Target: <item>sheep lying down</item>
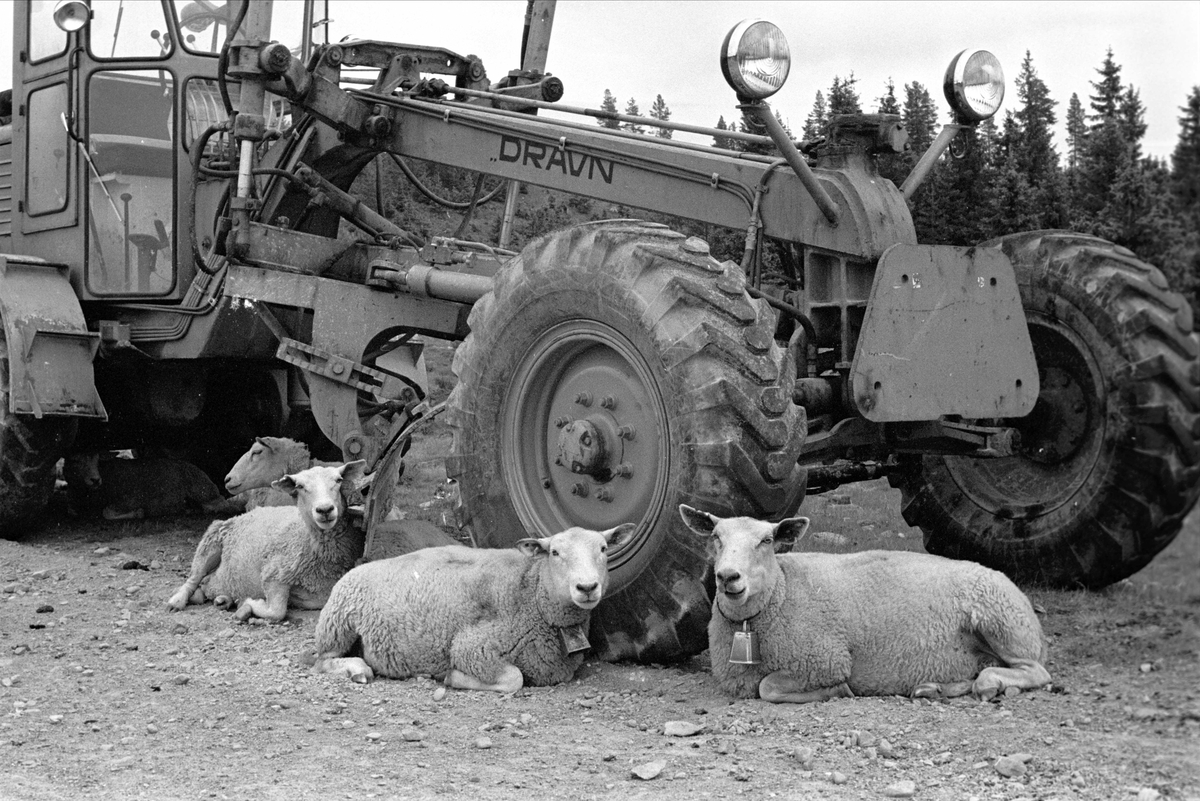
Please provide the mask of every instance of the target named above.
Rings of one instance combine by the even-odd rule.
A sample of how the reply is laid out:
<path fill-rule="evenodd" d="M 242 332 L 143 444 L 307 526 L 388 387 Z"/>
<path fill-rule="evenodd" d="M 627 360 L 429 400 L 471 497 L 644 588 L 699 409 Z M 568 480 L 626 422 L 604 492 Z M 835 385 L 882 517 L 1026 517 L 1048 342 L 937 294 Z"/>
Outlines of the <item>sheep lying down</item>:
<path fill-rule="evenodd" d="M 306 444 L 288 437 L 256 437 L 249 450 L 240 457 L 224 479 L 225 490 L 232 495 L 245 499 L 247 511 L 263 506 L 293 506 L 296 501 L 290 494 L 274 487 L 272 483 L 285 475 L 294 474 L 313 466 L 336 466 L 336 463 L 317 462 L 313 459 Z"/>
<path fill-rule="evenodd" d="M 454 546 L 432 548 L 357 566 L 338 582 L 320 616 L 316 631 L 316 672 L 343 674 L 362 684 L 379 675 L 397 679 L 429 674 L 453 688 L 515 692 L 525 684 L 546 685 L 569 681 L 584 659 L 577 643 L 585 647 L 590 613 L 600 601 L 608 584 L 606 551 L 626 540 L 636 526 L 627 523 L 600 533 L 575 527 L 547 538 L 519 540 L 516 549 L 472 549 Z"/>
<path fill-rule="evenodd" d="M 105 519 L 114 520 L 152 518 L 182 514 L 190 511 L 215 515 L 228 515 L 242 511 L 239 504 L 223 498 L 215 484 L 200 468 L 182 460 L 160 457 L 102 459 L 98 452 L 81 452 L 68 455 L 64 460 L 63 470 L 72 510 L 84 515 L 95 509 L 100 511 Z"/>
<path fill-rule="evenodd" d="M 808 528 L 809 520 L 800 516 L 773 524 L 743 517 L 722 519 L 681 504 L 680 513 L 689 528 L 709 541 L 717 590 L 708 631 L 713 674 L 723 689 L 733 695 L 777 702 L 803 703 L 856 695 L 975 696 L 988 699 L 1009 688 L 1036 689 L 1051 682 L 1044 665 L 1046 648 L 1041 626 L 1027 597 L 1003 574 L 974 563 L 909 552 L 873 551 L 846 554 L 784 553 Z M 750 636 L 757 640 L 760 664 L 734 664 L 727 660 L 736 636 L 742 649 Z"/>
<path fill-rule="evenodd" d="M 212 599 L 217 606 L 229 607 L 237 603 L 236 618 L 243 621 L 253 616 L 276 622 L 285 618 L 287 608 L 321 609 L 334 586 L 362 554 L 364 538 L 346 514 L 346 501 L 340 485 L 359 480 L 366 462 L 360 460 L 337 466 L 316 466 L 279 479 L 272 485 L 296 498 L 296 506 L 262 507 L 210 525 L 197 547 L 188 578 L 168 600 L 168 609 L 177 610 Z"/>

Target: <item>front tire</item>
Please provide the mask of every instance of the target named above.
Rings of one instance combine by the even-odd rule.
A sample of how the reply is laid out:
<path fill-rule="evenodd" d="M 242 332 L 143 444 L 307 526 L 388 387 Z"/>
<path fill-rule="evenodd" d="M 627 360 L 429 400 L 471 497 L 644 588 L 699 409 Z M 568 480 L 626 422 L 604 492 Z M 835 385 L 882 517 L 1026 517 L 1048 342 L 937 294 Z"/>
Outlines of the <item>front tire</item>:
<path fill-rule="evenodd" d="M 9 410 L 10 378 L 7 343 L 3 325 L 0 320 L 0 538 L 18 539 L 33 529 L 48 503 L 55 483 L 55 464 L 73 439 L 77 423 L 73 418 L 53 417 L 34 418 L 30 416 L 12 414 Z"/>
<path fill-rule="evenodd" d="M 1003 250 L 1015 268 L 1039 369 L 1041 389 L 1037 405 L 1028 417 L 1001 421 L 1021 431 L 1020 454 L 999 460 L 927 455 L 908 460 L 908 470 L 891 477 L 902 493 L 904 519 L 924 530 L 926 549 L 932 553 L 976 561 L 1005 572 L 1019 582 L 1064 587 L 1101 587 L 1131 575 L 1173 540 L 1200 493 L 1200 353 L 1190 305 L 1169 289 L 1161 273 L 1125 249 L 1092 237 L 1055 230 L 1010 235 L 979 246 Z"/>
<path fill-rule="evenodd" d="M 705 547 L 687 531 L 676 509 L 685 502 L 720 514 L 780 518 L 792 513 L 804 497 L 804 472 L 795 462 L 806 432 L 805 412 L 791 402 L 795 366 L 774 340 L 775 314 L 765 302 L 749 299 L 740 269 L 711 259 L 706 244 L 653 224 L 623 221 L 578 226 L 537 240 L 498 273 L 493 292 L 476 303 L 470 317 L 471 334 L 455 354 L 453 369 L 459 379 L 448 404 L 454 441 L 447 474 L 457 481 L 469 524 L 479 547 L 505 547 L 526 536 L 544 537 L 574 525 L 601 530 L 626 522 L 639 523 L 632 541 L 609 554 L 609 589 L 592 618 L 591 644 L 602 659 L 674 660 L 704 650 L 711 605 Z"/>

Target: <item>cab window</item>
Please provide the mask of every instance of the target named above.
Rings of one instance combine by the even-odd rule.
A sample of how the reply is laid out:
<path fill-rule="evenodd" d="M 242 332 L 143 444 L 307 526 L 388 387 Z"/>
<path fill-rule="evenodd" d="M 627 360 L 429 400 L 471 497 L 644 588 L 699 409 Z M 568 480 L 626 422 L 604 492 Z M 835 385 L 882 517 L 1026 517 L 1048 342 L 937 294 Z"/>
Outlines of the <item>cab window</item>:
<path fill-rule="evenodd" d="M 89 215 L 87 280 L 89 289 L 96 294 L 167 294 L 174 288 L 174 182 L 175 160 L 173 111 L 175 87 L 170 73 L 158 70 L 110 71 L 94 73 L 89 83 L 89 105 L 87 206 Z"/>
<path fill-rule="evenodd" d="M 29 21 L 29 40 L 28 44 L 29 60 L 34 64 L 58 56 L 65 52 L 67 45 L 67 34 L 54 23 L 53 16 L 56 0 L 34 0 L 28 5 Z"/>
<path fill-rule="evenodd" d="M 92 55 L 98 59 L 144 59 L 166 58 L 172 50 L 172 40 L 161 3 L 143 0 L 93 0 L 91 5 L 93 17 L 89 27 L 89 45 Z"/>
<path fill-rule="evenodd" d="M 230 0 L 223 2 L 216 0 L 173 0 L 178 26 L 178 39 L 186 50 L 196 53 L 214 55 L 219 53 L 225 42 L 229 26 L 236 19 L 241 7 L 241 0 Z M 277 0 L 272 4 L 270 39 L 286 44 L 300 58 L 303 39 L 305 0 Z"/>

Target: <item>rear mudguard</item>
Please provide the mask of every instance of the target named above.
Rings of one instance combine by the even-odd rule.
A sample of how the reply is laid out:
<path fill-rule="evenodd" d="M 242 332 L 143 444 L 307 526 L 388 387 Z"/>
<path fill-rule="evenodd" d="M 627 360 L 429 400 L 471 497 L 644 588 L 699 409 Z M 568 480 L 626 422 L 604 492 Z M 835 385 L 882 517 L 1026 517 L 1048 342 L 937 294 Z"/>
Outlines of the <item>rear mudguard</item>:
<path fill-rule="evenodd" d="M 99 334 L 88 331 L 80 304 L 68 280 L 68 268 L 33 257 L 0 254 L 0 320 L 6 340 L 9 380 L 7 403 L 9 413 L 31 415 L 37 418 L 49 415 L 108 419 L 95 386 L 93 360 L 99 346 Z"/>
<path fill-rule="evenodd" d="M 945 415 L 959 415 L 967 419 L 1021 417 L 1031 412 L 1039 393 L 1039 375 L 1012 263 L 999 249 L 897 244 L 887 249 L 879 261 L 851 369 L 852 400 L 860 413 L 873 422 L 930 421 Z"/>

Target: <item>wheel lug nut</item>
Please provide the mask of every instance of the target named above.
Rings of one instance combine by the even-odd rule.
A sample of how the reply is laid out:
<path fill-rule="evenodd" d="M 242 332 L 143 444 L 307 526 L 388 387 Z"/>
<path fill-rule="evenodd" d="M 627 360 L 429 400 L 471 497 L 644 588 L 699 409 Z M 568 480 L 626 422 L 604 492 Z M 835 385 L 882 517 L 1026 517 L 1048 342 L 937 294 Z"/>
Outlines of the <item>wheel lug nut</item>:
<path fill-rule="evenodd" d="M 601 407 L 610 410 L 615 408 L 616 404 L 616 400 L 611 396 L 605 396 L 601 401 Z"/>
<path fill-rule="evenodd" d="M 543 478 L 541 482 L 544 489 L 550 489 L 552 486 L 552 482 L 550 478 Z"/>
<path fill-rule="evenodd" d="M 627 463 L 620 463 L 614 470 L 614 474 L 623 478 L 630 478 L 633 473 L 633 469 L 631 465 Z"/>
<path fill-rule="evenodd" d="M 570 418 L 564 416 L 560 416 L 554 420 L 554 425 L 558 428 L 563 428 L 571 422 Z"/>
<path fill-rule="evenodd" d="M 605 502 L 612 502 L 612 496 L 608 489 L 604 488 L 600 488 L 597 492 L 597 497 L 600 501 Z"/>
<path fill-rule="evenodd" d="M 580 392 L 575 397 L 575 402 L 580 405 L 587 407 L 591 405 L 592 401 L 592 397 L 590 393 L 586 392 Z"/>
<path fill-rule="evenodd" d="M 619 438 L 627 440 L 633 440 L 635 436 L 635 430 L 629 426 L 619 426 L 617 433 Z"/>
<path fill-rule="evenodd" d="M 581 497 L 587 497 L 588 493 L 587 485 L 580 483 L 576 483 L 572 486 L 571 493 L 574 495 Z"/>

